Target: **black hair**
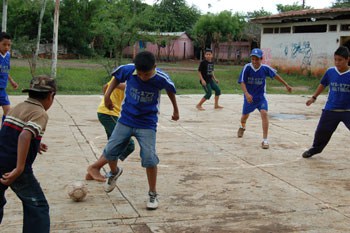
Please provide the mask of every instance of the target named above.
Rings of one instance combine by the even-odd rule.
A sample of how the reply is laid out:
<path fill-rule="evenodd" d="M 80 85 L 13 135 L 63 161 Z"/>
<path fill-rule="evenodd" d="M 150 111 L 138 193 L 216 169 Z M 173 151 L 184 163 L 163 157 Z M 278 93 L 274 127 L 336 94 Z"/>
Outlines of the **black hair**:
<path fill-rule="evenodd" d="M 141 51 L 143 52 L 138 53 L 135 58 L 134 61 L 135 66 L 137 70 L 147 72 L 147 71 L 151 71 L 155 66 L 155 57 L 153 53 L 146 51 Z"/>
<path fill-rule="evenodd" d="M 0 41 L 4 40 L 5 39 L 11 40 L 12 39 L 10 35 L 9 34 L 5 32 L 1 32 L 0 35 Z"/>
<path fill-rule="evenodd" d="M 209 52 L 212 53 L 213 52 L 212 49 L 208 48 L 207 48 L 205 49 L 205 53 Z"/>
<path fill-rule="evenodd" d="M 344 46 L 340 46 L 334 53 L 334 55 L 337 55 L 342 57 L 346 59 L 348 59 L 350 55 L 349 49 L 348 48 Z"/>

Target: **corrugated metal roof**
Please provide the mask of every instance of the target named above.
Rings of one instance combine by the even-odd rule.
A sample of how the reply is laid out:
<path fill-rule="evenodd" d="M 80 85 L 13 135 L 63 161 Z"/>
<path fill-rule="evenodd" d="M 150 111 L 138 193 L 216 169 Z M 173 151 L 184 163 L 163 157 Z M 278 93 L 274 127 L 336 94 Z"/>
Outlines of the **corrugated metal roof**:
<path fill-rule="evenodd" d="M 267 16 L 259 17 L 252 19 L 251 22 L 256 23 L 262 24 L 287 22 L 300 21 L 300 20 L 313 18 L 317 20 L 318 19 L 335 19 L 339 18 L 350 19 L 350 8 L 326 8 L 324 9 L 309 9 L 294 11 L 283 12 L 283 13 Z"/>

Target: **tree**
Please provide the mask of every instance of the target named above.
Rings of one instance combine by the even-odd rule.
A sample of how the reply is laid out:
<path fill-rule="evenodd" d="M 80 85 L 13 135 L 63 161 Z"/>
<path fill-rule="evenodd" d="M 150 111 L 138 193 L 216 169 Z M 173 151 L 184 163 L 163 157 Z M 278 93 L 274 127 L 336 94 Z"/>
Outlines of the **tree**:
<path fill-rule="evenodd" d="M 193 26 L 198 19 L 200 15 L 200 11 L 194 6 L 189 7 L 184 0 L 158 0 L 153 6 L 151 15 L 149 13 L 150 19 L 152 23 L 146 30 L 152 31 L 171 32 L 189 31 Z"/>
<path fill-rule="evenodd" d="M 55 6 L 54 19 L 54 23 L 53 28 L 54 26 L 53 39 L 52 56 L 51 75 L 52 78 L 56 78 L 57 64 L 57 60 L 58 42 L 58 37 L 59 19 L 59 14 L 60 0 L 55 0 Z"/>
<path fill-rule="evenodd" d="M 277 10 L 280 13 L 291 11 L 296 11 L 306 9 L 311 9 L 311 7 L 309 6 L 305 6 L 305 3 L 304 3 L 301 5 L 298 4 L 298 2 L 294 2 L 292 5 L 288 5 L 276 4 Z"/>
<path fill-rule="evenodd" d="M 350 8 L 350 0 L 337 0 L 333 3 L 332 4 L 332 8 Z"/>
<path fill-rule="evenodd" d="M 7 14 L 8 2 L 7 0 L 3 0 L 3 4 L 2 19 L 2 32 L 6 32 L 7 30 Z"/>
<path fill-rule="evenodd" d="M 40 14 L 40 16 L 38 25 L 38 29 L 37 40 L 35 52 L 33 55 L 32 61 L 31 66 L 30 64 L 32 76 L 34 76 L 36 69 L 37 60 L 39 52 L 40 46 L 41 35 L 41 31 L 42 23 L 45 11 L 47 0 L 42 0 L 42 8 Z"/>

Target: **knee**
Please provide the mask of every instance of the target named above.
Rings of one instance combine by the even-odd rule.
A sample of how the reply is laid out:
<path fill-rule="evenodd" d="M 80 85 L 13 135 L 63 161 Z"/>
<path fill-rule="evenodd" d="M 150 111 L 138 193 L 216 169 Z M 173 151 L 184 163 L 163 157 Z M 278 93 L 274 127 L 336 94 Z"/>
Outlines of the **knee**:
<path fill-rule="evenodd" d="M 203 97 L 208 100 L 211 98 L 212 94 L 211 92 L 209 93 L 210 92 L 206 93 L 207 94 Z"/>

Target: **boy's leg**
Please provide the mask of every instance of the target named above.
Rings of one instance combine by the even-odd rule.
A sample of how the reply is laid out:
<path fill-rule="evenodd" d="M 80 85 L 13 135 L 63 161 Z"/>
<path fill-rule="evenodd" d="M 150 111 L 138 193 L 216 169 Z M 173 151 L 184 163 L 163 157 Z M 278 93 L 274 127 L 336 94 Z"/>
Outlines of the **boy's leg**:
<path fill-rule="evenodd" d="M 156 131 L 149 129 L 137 129 L 135 136 L 139 143 L 141 151 L 140 152 L 142 166 L 146 168 L 146 172 L 149 186 L 149 199 L 147 203 L 147 209 L 154 209 L 158 208 L 158 203 L 156 187 L 157 175 L 157 164 L 159 163 L 159 159 L 156 153 Z"/>
<path fill-rule="evenodd" d="M 263 139 L 267 139 L 268 137 L 268 131 L 269 125 L 268 112 L 265 110 L 261 110 L 260 113 L 262 121 L 263 137 Z"/>
<path fill-rule="evenodd" d="M 241 119 L 241 124 L 237 132 L 237 137 L 239 138 L 243 137 L 245 129 L 247 118 L 248 120 L 249 114 L 242 114 Z"/>
<path fill-rule="evenodd" d="M 313 144 L 311 148 L 308 151 L 304 152 L 303 157 L 306 158 L 310 157 L 315 154 L 321 153 L 328 143 L 332 135 L 336 129 L 341 120 L 341 117 L 340 119 L 342 113 L 338 112 L 334 112 L 323 110 L 317 128 L 315 132 Z"/>
<path fill-rule="evenodd" d="M 130 141 L 130 139 L 132 132 L 132 128 L 124 125 L 118 122 L 103 151 L 103 155 L 108 162 L 111 171 L 110 172 L 106 181 L 105 188 L 105 192 L 111 192 L 115 188 L 117 179 L 122 173 L 122 169 L 117 167 L 117 163 L 118 159 L 121 154 L 125 149 Z"/>
<path fill-rule="evenodd" d="M 212 89 L 215 91 L 215 96 L 214 101 L 215 99 L 214 108 L 217 109 L 222 109 L 223 107 L 219 105 L 219 96 L 221 95 L 221 91 L 218 85 L 213 81 L 210 84 Z"/>
<path fill-rule="evenodd" d="M 212 94 L 212 90 L 210 84 L 207 83 L 205 86 L 202 86 L 205 92 L 205 94 L 200 101 L 196 106 L 197 109 L 200 110 L 205 110 L 202 106 L 202 105 L 206 100 L 210 99 L 210 98 Z"/>
<path fill-rule="evenodd" d="M 8 113 L 10 109 L 10 105 L 4 105 L 2 106 L 3 110 L 2 123 L 2 125 L 4 121 L 6 117 L 6 116 Z"/>
<path fill-rule="evenodd" d="M 11 188 L 21 200 L 23 204 L 23 233 L 33 233 L 31 232 L 50 233 L 50 227 L 49 206 L 40 185 L 32 173 L 28 173 L 23 173 L 17 178 L 15 182 L 11 184 Z"/>
<path fill-rule="evenodd" d="M 87 168 L 87 173 L 85 177 L 86 180 L 95 180 L 101 182 L 105 182 L 106 178 L 100 172 L 101 168 L 106 164 L 109 162 L 107 160 L 102 154 L 99 159 L 94 163 Z"/>

